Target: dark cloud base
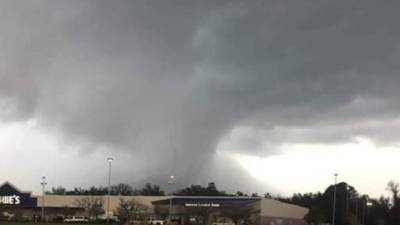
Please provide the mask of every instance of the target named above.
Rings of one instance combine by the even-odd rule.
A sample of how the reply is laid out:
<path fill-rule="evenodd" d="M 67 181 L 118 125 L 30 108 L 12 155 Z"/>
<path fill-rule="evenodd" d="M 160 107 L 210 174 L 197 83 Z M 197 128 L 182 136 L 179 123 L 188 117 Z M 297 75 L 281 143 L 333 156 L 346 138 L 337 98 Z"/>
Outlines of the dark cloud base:
<path fill-rule="evenodd" d="M 148 167 L 147 159 L 155 160 L 147 171 L 157 180 L 158 171 L 175 172 L 185 180 L 192 182 L 213 179 L 213 173 L 228 177 L 226 184 L 236 176 L 223 167 L 213 168 L 213 161 L 219 140 L 237 127 L 248 127 L 261 130 L 261 134 L 243 146 L 240 151 L 245 154 L 275 153 L 276 146 L 285 143 L 324 143 L 347 142 L 361 135 L 383 144 L 398 143 L 393 135 L 398 129 L 398 116 L 400 36 L 398 2 L 352 1 L 315 1 L 300 3 L 281 1 L 202 1 L 198 3 L 183 1 L 63 1 L 34 1 L 19 3 L 12 1 L 3 1 L 0 8 L 2 37 L 0 43 L 0 117 L 7 121 L 37 119 L 40 124 L 61 137 L 74 143 L 89 143 L 92 150 L 104 145 L 116 151 L 144 152 L 146 156 L 141 167 Z M 270 149 L 255 150 L 252 146 L 261 140 L 269 142 Z"/>

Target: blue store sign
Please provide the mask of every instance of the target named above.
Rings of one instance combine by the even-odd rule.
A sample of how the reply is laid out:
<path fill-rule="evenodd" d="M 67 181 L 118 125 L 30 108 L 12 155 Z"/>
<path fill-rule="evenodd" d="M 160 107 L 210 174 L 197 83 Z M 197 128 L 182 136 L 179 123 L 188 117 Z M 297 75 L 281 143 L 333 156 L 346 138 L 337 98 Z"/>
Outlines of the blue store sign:
<path fill-rule="evenodd" d="M 31 192 L 23 192 L 21 191 L 13 185 L 8 182 L 6 182 L 0 186 L 0 205 L 3 206 L 11 206 L 32 207 L 36 207 L 37 205 L 37 198 L 33 197 L 31 197 Z"/>

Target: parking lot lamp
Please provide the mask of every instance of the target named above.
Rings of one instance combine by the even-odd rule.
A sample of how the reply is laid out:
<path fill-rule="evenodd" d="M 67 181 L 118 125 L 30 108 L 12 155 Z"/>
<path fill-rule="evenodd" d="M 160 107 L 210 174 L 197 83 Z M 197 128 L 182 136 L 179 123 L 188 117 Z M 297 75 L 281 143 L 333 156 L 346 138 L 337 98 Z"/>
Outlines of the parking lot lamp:
<path fill-rule="evenodd" d="M 109 219 L 110 203 L 111 186 L 111 164 L 113 160 L 113 158 L 108 156 L 107 161 L 109 165 L 108 176 L 108 187 L 107 204 L 107 211 L 106 213 L 107 223 L 109 223 Z"/>
<path fill-rule="evenodd" d="M 46 179 L 44 175 L 42 178 L 41 186 L 42 184 L 42 200 L 41 215 L 41 219 L 44 223 L 45 219 L 44 218 L 45 214 L 44 212 L 45 202 L 45 187 L 47 184 L 45 180 Z"/>
<path fill-rule="evenodd" d="M 171 224 L 172 220 L 172 197 L 170 197 L 169 202 L 169 221 Z M 169 179 L 168 184 L 172 186 L 174 184 L 176 184 L 176 181 L 174 176 L 172 174 Z"/>
<path fill-rule="evenodd" d="M 335 225 L 335 221 L 336 205 L 336 190 L 337 178 L 338 174 L 336 172 L 334 175 L 334 189 L 333 204 L 332 220 L 332 225 Z"/>

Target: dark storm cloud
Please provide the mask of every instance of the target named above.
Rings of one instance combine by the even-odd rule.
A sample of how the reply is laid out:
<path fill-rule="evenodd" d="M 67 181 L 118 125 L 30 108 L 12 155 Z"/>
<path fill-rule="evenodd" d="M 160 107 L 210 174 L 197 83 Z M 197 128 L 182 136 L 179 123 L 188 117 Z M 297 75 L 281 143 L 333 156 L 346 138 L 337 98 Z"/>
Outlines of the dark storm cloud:
<path fill-rule="evenodd" d="M 275 146 L 286 143 L 344 142 L 359 136 L 365 136 L 382 142 L 393 141 L 386 126 L 397 119 L 399 89 L 400 28 L 396 22 L 400 19 L 396 10 L 400 4 L 394 1 L 380 3 L 373 1 L 315 1 L 304 3 L 281 1 L 69 1 L 35 1 L 25 2 L 3 1 L 1 9 L 0 98 L 1 115 L 4 120 L 19 120 L 35 118 L 44 126 L 73 142 L 90 143 L 91 148 L 106 146 L 117 151 L 147 154 L 146 160 L 153 160 L 149 173 L 156 179 L 173 172 L 191 182 L 213 178 L 210 162 L 214 157 L 218 142 L 234 128 L 243 126 L 262 130 L 266 134 L 258 137 L 271 143 L 271 153 Z M 256 154 L 270 149 L 254 150 L 260 140 L 255 139 L 245 142 L 243 153 Z"/>

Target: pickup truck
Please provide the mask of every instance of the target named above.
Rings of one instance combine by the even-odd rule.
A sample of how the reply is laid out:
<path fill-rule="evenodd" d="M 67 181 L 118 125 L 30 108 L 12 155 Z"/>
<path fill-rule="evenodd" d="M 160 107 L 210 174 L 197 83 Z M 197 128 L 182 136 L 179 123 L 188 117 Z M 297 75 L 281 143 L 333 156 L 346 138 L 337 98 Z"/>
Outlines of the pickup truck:
<path fill-rule="evenodd" d="M 86 217 L 82 216 L 71 216 L 73 217 L 68 217 L 64 219 L 64 222 L 69 223 L 85 222 L 89 222 L 89 221 Z"/>

